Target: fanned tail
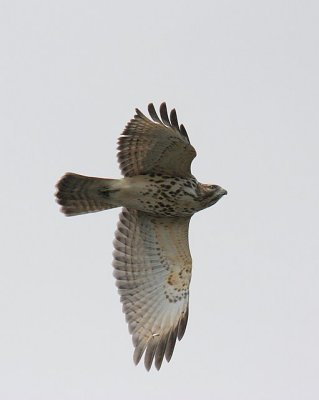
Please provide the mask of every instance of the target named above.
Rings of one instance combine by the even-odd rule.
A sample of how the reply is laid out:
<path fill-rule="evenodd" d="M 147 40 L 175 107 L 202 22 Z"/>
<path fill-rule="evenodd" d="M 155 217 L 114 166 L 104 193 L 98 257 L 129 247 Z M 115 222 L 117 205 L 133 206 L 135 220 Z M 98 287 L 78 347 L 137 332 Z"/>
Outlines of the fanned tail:
<path fill-rule="evenodd" d="M 62 206 L 61 210 L 65 215 L 70 216 L 78 215 L 86 213 L 95 212 L 113 208 L 120 206 L 116 201 L 112 195 L 119 190 L 116 186 L 117 179 L 106 179 L 93 177 L 89 177 L 73 173 L 66 173 L 59 181 L 56 186 L 57 188 L 56 198 L 58 203 Z"/>

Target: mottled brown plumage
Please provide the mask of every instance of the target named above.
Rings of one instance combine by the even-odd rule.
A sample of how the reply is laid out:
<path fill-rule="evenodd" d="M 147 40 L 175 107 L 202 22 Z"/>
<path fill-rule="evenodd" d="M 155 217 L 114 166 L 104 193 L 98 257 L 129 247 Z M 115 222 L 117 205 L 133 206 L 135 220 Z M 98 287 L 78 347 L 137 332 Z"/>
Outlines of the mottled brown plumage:
<path fill-rule="evenodd" d="M 177 338 L 182 339 L 186 328 L 188 317 L 189 286 L 191 278 L 192 262 L 188 242 L 188 229 L 191 216 L 196 212 L 214 204 L 227 192 L 217 185 L 200 184 L 191 173 L 191 163 L 196 155 L 183 125 L 179 125 L 175 109 L 169 115 L 164 102 L 160 107 L 160 118 L 151 103 L 148 108 L 152 121 L 137 109 L 135 116 L 127 125 L 118 142 L 118 159 L 124 179 L 105 179 L 88 177 L 71 173 L 67 173 L 57 184 L 57 202 L 62 205 L 62 210 L 67 216 L 99 211 L 120 206 L 123 207 L 114 241 L 114 274 L 135 349 L 133 362 L 138 363 L 144 354 L 144 366 L 149 370 L 153 362 L 158 370 L 165 356 L 167 362 L 171 359 Z"/>

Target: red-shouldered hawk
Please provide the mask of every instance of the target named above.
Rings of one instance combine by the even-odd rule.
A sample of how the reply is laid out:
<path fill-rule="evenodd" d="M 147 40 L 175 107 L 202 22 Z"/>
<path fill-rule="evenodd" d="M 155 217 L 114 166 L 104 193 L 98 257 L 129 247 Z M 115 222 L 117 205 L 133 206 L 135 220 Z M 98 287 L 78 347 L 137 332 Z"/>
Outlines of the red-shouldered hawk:
<path fill-rule="evenodd" d="M 144 362 L 148 371 L 155 359 L 155 368 L 160 369 L 164 356 L 168 362 L 172 355 L 177 337 L 180 341 L 184 334 L 188 317 L 189 287 L 191 278 L 192 262 L 188 240 L 188 231 L 190 219 L 193 214 L 216 203 L 227 192 L 219 186 L 199 183 L 191 173 L 191 163 L 197 154 L 190 143 L 184 126 L 178 124 L 176 110 L 172 110 L 169 118 L 165 102 L 160 107 L 160 118 L 156 112 L 152 103 L 148 108 L 152 121 L 137 109 L 134 117 L 127 125 L 118 142 L 118 159 L 124 179 L 105 179 L 66 173 L 57 184 L 57 201 L 62 207 L 62 211 L 68 216 L 105 210 L 116 207 L 123 207 L 114 240 L 114 274 L 135 349 L 133 361 L 137 364 L 145 352 Z"/>

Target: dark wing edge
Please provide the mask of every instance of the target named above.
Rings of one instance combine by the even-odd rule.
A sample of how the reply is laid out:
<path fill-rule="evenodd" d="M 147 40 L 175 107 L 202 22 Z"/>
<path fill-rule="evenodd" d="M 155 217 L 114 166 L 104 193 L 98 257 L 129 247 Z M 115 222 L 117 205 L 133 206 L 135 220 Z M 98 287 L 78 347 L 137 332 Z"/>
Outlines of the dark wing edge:
<path fill-rule="evenodd" d="M 161 370 L 160 369 L 165 356 L 166 361 L 170 363 L 175 347 L 176 342 L 177 338 L 180 341 L 183 337 L 187 326 L 189 311 L 189 304 L 187 306 L 186 312 L 182 316 L 179 321 L 179 323 L 166 334 L 161 336 L 154 336 L 146 342 L 141 342 L 138 344 L 134 344 L 135 348 L 133 356 L 133 360 L 136 366 L 139 363 L 144 353 L 145 353 L 144 360 L 144 365 L 148 372 L 150 370 L 153 362 L 155 358 L 154 364 L 157 370 Z"/>
<path fill-rule="evenodd" d="M 148 110 L 149 114 L 153 121 L 157 123 L 173 129 L 179 132 L 183 140 L 190 144 L 189 137 L 185 128 L 183 124 L 179 125 L 176 110 L 172 109 L 170 113 L 170 118 L 168 115 L 167 107 L 164 101 L 160 106 L 160 118 L 158 115 L 155 108 L 153 103 L 148 104 Z M 145 120 L 149 119 L 138 109 L 136 109 L 136 115 Z"/>

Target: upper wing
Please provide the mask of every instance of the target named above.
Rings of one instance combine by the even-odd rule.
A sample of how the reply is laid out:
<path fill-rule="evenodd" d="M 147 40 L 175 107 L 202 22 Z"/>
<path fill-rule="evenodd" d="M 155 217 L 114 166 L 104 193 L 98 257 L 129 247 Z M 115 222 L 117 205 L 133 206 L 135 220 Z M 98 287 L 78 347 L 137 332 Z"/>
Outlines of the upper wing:
<path fill-rule="evenodd" d="M 196 155 L 196 151 L 191 145 L 186 131 L 183 125 L 179 126 L 175 109 L 172 110 L 169 118 L 167 112 L 166 104 L 162 103 L 160 107 L 160 112 L 161 120 L 158 116 L 152 103 L 148 105 L 148 110 L 153 121 L 148 118 L 140 111 L 136 109 L 136 115 L 127 125 L 118 142 L 118 159 L 122 173 L 126 176 L 132 176 L 152 173 L 165 175 L 186 177 L 191 175 L 191 163 Z"/>
<path fill-rule="evenodd" d="M 139 211 L 123 209 L 120 218 L 114 242 L 115 247 L 113 264 L 123 308 L 135 348 L 134 355 L 134 363 L 138 363 L 146 350 L 144 362 L 146 367 L 149 371 L 155 356 L 155 366 L 159 370 L 165 354 L 167 361 L 171 359 L 177 336 L 179 340 L 183 337 L 186 327 L 188 316 L 188 296 L 192 265 L 188 242 L 188 229 L 190 218 L 157 218 Z"/>

